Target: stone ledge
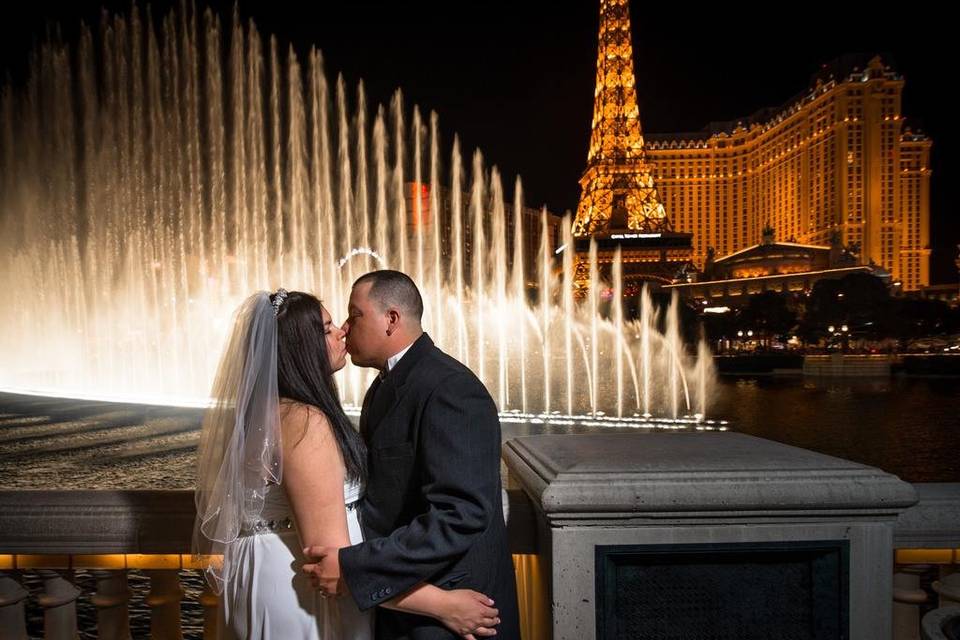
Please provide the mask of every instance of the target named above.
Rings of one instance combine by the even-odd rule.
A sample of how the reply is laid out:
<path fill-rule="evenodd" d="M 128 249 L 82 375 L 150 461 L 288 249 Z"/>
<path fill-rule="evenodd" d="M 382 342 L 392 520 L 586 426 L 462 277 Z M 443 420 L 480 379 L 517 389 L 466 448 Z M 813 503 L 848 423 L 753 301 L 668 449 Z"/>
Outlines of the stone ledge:
<path fill-rule="evenodd" d="M 0 553 L 67 554 L 134 553 L 189 553 L 195 510 L 192 490 L 70 491 L 34 491 L 2 490 L 0 494 Z"/>
<path fill-rule="evenodd" d="M 38 553 L 61 554 L 102 553 L 187 553 L 190 547 L 194 514 L 193 492 L 188 490 L 166 491 L 34 491 L 4 490 L 0 493 L 0 553 Z M 894 541 L 897 548 L 960 548 L 960 483 L 913 485 L 920 502 L 901 514 L 895 526 Z M 538 544 L 533 503 L 524 491 L 515 489 L 507 491 L 510 507 L 508 533 L 512 553 L 537 553 Z M 690 524 L 712 520 L 721 515 L 715 510 L 687 511 L 680 519 L 675 512 L 636 512 L 622 516 L 639 524 L 645 520 L 668 524 L 673 517 Z M 769 517 L 771 509 L 761 512 L 739 512 L 739 516 L 755 523 L 779 521 L 790 515 L 782 510 Z M 583 512 L 569 515 L 587 526 L 596 515 L 596 524 L 610 524 L 610 514 Z M 804 515 L 830 515 L 830 510 L 806 509 Z"/>
<path fill-rule="evenodd" d="M 521 483 L 535 504 L 551 519 L 589 515 L 596 518 L 608 513 L 614 519 L 647 515 L 659 518 L 666 514 L 721 517 L 727 515 L 786 516 L 791 514 L 822 515 L 838 512 L 868 516 L 894 515 L 917 502 L 913 487 L 892 475 L 871 467 L 738 433 L 652 433 L 636 434 L 542 435 L 516 438 L 504 444 L 504 458 L 511 474 Z"/>
<path fill-rule="evenodd" d="M 914 485 L 919 499 L 918 503 L 900 515 L 895 526 L 894 535 L 894 543 L 897 548 L 960 548 L 960 483 L 925 483 Z"/>
<path fill-rule="evenodd" d="M 23 490 L 0 490 L 0 554 L 105 554 L 110 553 L 181 554 L 190 552 L 195 511 L 193 490 L 69 491 Z M 537 553 L 536 529 L 532 504 L 521 490 L 507 490 L 509 506 L 508 537 L 512 553 Z"/>

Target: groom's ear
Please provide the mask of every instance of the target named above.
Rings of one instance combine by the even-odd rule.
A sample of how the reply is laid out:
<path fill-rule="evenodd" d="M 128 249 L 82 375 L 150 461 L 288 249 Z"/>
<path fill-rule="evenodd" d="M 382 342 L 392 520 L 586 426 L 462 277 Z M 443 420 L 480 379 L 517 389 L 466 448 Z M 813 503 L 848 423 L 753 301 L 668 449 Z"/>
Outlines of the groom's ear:
<path fill-rule="evenodd" d="M 387 310 L 388 323 L 386 332 L 388 336 L 391 336 L 393 332 L 397 330 L 400 325 L 400 321 L 401 317 L 399 312 L 395 309 L 391 309 L 393 308 Z"/>

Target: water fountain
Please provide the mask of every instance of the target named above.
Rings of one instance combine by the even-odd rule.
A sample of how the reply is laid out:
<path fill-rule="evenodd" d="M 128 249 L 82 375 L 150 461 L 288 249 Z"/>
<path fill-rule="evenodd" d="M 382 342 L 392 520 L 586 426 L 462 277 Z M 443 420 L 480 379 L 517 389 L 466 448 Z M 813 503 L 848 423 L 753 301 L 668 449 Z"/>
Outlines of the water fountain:
<path fill-rule="evenodd" d="M 203 402 L 232 310 L 252 291 L 280 287 L 318 292 L 336 317 L 342 315 L 352 279 L 371 268 L 388 267 L 411 273 L 425 295 L 425 328 L 443 348 L 469 365 L 482 377 L 507 419 L 561 421 L 576 414 L 646 426 L 662 419 L 701 422 L 708 408 L 712 364 L 705 345 L 688 355 L 681 344 L 676 300 L 659 312 L 645 290 L 638 321 L 623 318 L 619 257 L 613 267 L 612 303 L 597 285 L 583 301 L 573 294 L 573 241 L 569 216 L 562 225 L 562 247 L 553 247 L 542 211 L 537 255 L 523 255 L 529 243 L 521 220 L 522 188 L 517 178 L 511 205 L 496 167 L 488 169 L 479 151 L 466 158 L 456 137 L 443 153 L 436 114 L 409 113 L 398 90 L 388 107 L 369 107 L 362 84 L 350 91 L 341 77 L 330 87 L 319 51 L 312 49 L 303 60 L 234 15 L 228 26 L 217 15 L 185 7 L 159 20 L 134 6 L 127 17 L 106 17 L 97 33 L 82 27 L 78 42 L 47 41 L 36 52 L 24 87 L 5 87 L 0 101 L 0 285 L 14 303 L 0 306 L 0 386 L 65 395 L 93 395 L 174 403 Z M 345 403 L 357 405 L 372 374 L 350 367 L 340 377 Z"/>

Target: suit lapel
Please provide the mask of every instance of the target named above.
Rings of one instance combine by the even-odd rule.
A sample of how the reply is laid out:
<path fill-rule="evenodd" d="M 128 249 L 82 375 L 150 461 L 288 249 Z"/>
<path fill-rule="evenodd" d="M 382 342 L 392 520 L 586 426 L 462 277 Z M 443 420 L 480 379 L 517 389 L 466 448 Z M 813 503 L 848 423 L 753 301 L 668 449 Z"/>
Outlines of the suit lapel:
<path fill-rule="evenodd" d="M 390 415 L 400 403 L 405 393 L 409 376 L 415 369 L 417 364 L 433 347 L 432 341 L 425 332 L 415 341 L 393 369 L 384 377 L 378 388 L 371 387 L 373 395 L 369 405 L 369 411 L 364 411 L 368 416 L 367 421 L 361 420 L 361 425 L 366 427 L 368 443 L 381 422 Z"/>

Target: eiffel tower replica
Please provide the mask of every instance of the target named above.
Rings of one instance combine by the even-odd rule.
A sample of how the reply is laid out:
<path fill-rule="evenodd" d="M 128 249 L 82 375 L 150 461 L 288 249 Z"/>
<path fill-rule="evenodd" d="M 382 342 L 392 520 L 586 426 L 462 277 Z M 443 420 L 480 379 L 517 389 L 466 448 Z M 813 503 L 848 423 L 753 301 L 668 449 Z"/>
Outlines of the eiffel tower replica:
<path fill-rule="evenodd" d="M 601 278 L 608 279 L 616 248 L 621 247 L 625 295 L 634 295 L 645 281 L 655 284 L 666 284 L 678 281 L 684 272 L 692 270 L 692 234 L 674 232 L 657 192 L 651 167 L 646 158 L 635 83 L 628 0 L 601 0 L 595 101 L 591 137 L 586 169 L 580 181 L 581 194 L 573 226 L 576 254 L 575 286 L 581 293 L 590 286 L 587 257 L 591 238 L 597 242 Z"/>

